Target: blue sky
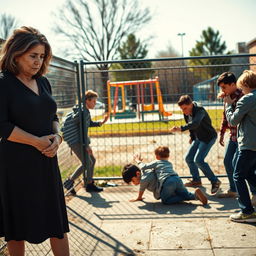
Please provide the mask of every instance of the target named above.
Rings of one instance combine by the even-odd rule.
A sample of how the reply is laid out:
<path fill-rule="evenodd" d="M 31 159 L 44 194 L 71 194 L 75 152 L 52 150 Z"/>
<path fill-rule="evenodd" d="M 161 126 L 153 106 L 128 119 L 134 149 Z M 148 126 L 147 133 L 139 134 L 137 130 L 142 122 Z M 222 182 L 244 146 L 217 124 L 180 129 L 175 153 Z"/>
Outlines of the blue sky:
<path fill-rule="evenodd" d="M 199 40 L 202 30 L 210 26 L 219 31 L 226 42 L 229 50 L 236 50 L 236 42 L 248 42 L 256 37 L 255 21 L 256 5 L 256 0 L 162 0 L 139 0 L 141 7 L 150 7 L 152 14 L 152 21 L 142 30 L 138 33 L 142 40 L 149 38 L 148 44 L 149 53 L 148 57 L 153 58 L 161 50 L 165 50 L 170 43 L 176 51 L 181 53 L 181 38 L 176 34 L 181 33 L 187 33 L 183 38 L 184 56 L 188 55 L 188 51 L 195 45 L 196 40 Z M 60 56 L 60 49 L 62 44 L 53 33 L 51 29 L 53 22 L 52 11 L 63 4 L 66 0 L 0 0 L 0 13 L 6 13 L 11 14 L 19 19 L 22 25 L 29 25 L 37 28 L 46 35 L 52 46 L 55 55 Z"/>

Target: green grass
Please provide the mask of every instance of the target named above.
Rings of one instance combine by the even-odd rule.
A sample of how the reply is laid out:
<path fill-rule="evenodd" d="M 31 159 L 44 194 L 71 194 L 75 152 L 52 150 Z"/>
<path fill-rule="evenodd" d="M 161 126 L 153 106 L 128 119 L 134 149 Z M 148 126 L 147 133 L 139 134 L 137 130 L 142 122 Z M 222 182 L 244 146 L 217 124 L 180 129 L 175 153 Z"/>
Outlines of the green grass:
<path fill-rule="evenodd" d="M 180 120 L 172 120 L 167 122 L 163 121 L 155 122 L 146 122 L 126 123 L 122 123 L 114 124 L 108 123 L 101 127 L 92 127 L 89 132 L 90 136 L 107 136 L 113 134 L 123 135 L 128 134 L 144 134 L 163 133 L 167 133 L 171 126 L 179 126 L 185 124 L 185 122 L 183 118 Z M 219 130 L 220 125 L 223 111 L 222 109 L 209 109 L 208 112 L 212 120 L 213 127 L 217 130 Z M 172 113 L 176 114 L 181 114 L 180 110 Z M 97 119 L 101 119 L 102 118 L 97 117 Z"/>
<path fill-rule="evenodd" d="M 123 166 L 106 166 L 102 167 L 96 167 L 94 171 L 96 177 L 120 177 Z M 77 165 L 73 166 L 72 166 L 66 169 L 64 169 L 60 167 L 61 171 L 61 176 L 63 181 L 67 179 L 70 175 L 72 173 L 76 170 L 77 166 Z"/>
<path fill-rule="evenodd" d="M 102 167 L 99 167 L 95 168 L 95 176 L 100 177 L 117 177 L 121 176 L 122 168 L 124 167 L 120 166 L 106 166 Z"/>
<path fill-rule="evenodd" d="M 61 177 L 63 181 L 67 179 L 70 175 L 71 174 L 76 170 L 77 166 L 76 164 L 75 166 L 71 166 L 68 168 L 64 168 L 60 166 L 61 173 Z"/>

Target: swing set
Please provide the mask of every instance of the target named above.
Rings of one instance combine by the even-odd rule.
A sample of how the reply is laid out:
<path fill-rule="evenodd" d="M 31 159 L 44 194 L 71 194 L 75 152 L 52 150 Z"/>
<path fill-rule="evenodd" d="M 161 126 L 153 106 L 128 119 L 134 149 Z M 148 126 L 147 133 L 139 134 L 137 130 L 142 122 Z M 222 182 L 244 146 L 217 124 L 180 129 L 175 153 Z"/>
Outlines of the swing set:
<path fill-rule="evenodd" d="M 138 115 L 139 120 L 141 117 L 144 122 L 144 115 L 150 113 L 158 113 L 160 121 L 167 117 L 172 115 L 172 112 L 165 111 L 163 103 L 162 94 L 160 89 L 160 85 L 158 77 L 155 77 L 155 79 L 129 81 L 110 82 L 110 81 L 107 82 L 108 98 L 108 111 L 111 120 L 113 116 L 115 119 L 126 118 L 134 118 Z M 126 105 L 127 101 L 128 101 L 127 88 L 132 89 L 133 95 L 130 96 L 133 98 L 132 108 Z M 149 99 L 150 103 L 149 104 L 145 102 L 145 98 Z M 146 90 L 149 93 L 144 94 Z M 154 103 L 156 97 L 157 103 Z M 137 110 L 137 115 L 135 114 Z"/>

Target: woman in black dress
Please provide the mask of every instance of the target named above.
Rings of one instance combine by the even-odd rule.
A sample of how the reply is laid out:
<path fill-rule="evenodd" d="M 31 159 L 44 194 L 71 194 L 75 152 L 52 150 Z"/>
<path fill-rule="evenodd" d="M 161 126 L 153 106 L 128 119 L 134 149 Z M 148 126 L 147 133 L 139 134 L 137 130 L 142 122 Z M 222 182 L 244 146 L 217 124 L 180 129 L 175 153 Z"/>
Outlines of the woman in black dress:
<path fill-rule="evenodd" d="M 0 59 L 0 145 L 0 237 L 5 237 L 10 255 L 25 255 L 24 240 L 33 243 L 40 243 L 49 238 L 54 255 L 69 256 L 69 248 L 67 235 L 69 231 L 67 215 L 60 174 L 57 159 L 57 151 L 63 139 L 59 134 L 59 125 L 56 113 L 57 107 L 55 102 L 51 95 L 51 87 L 47 79 L 43 76 L 46 72 L 52 55 L 50 46 L 46 38 L 37 30 L 30 27 L 22 27 L 15 31 L 3 46 Z"/>

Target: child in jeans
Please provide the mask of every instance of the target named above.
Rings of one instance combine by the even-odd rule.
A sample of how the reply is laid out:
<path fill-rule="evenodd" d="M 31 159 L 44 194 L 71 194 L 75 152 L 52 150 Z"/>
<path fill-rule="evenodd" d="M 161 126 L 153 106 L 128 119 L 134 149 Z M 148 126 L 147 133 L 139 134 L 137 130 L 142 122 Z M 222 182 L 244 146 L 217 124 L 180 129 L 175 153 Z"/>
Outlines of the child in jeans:
<path fill-rule="evenodd" d="M 160 146 L 155 149 L 156 160 L 152 162 L 147 164 L 142 162 L 141 156 L 137 155 L 134 156 L 134 161 L 138 164 L 139 168 L 134 165 L 126 165 L 122 173 L 123 178 L 126 183 L 130 183 L 131 182 L 135 185 L 140 184 L 140 188 L 138 196 L 136 199 L 129 201 L 138 201 L 143 199 L 142 197 L 145 190 L 147 189 L 153 193 L 156 199 L 161 199 L 163 204 L 171 204 L 180 202 L 186 200 L 200 200 L 203 205 L 207 204 L 207 198 L 201 190 L 197 188 L 194 193 L 191 193 L 187 190 L 178 174 L 173 170 L 172 164 L 168 160 L 170 152 L 168 147 Z"/>
<path fill-rule="evenodd" d="M 237 136 L 238 138 L 237 130 L 237 126 L 232 126 L 227 120 L 225 112 L 225 105 L 224 108 L 223 115 L 220 130 L 220 137 L 219 142 L 221 146 L 224 146 L 224 136 L 227 129 L 231 130 L 228 142 L 226 147 L 224 159 L 224 164 L 226 172 L 228 177 L 229 183 L 229 190 L 221 192 L 217 194 L 217 197 L 222 198 L 238 197 L 237 196 L 235 184 L 233 178 L 234 169 L 234 165 L 236 161 L 238 153 L 238 147 Z M 236 78 L 234 74 L 230 72 L 224 72 L 218 77 L 217 84 L 221 89 L 221 93 L 217 96 L 220 98 L 223 98 L 229 95 L 232 100 L 232 108 L 235 109 L 237 103 L 240 98 L 244 95 L 241 89 L 237 87 L 236 82 Z M 256 188 L 249 185 L 252 195 L 252 205 L 256 206 Z"/>
<path fill-rule="evenodd" d="M 243 90 L 244 95 L 237 103 L 235 109 L 232 106 L 234 100 L 229 96 L 224 97 L 225 107 L 225 112 L 228 122 L 233 126 L 238 126 L 238 154 L 234 169 L 233 177 L 238 195 L 238 202 L 241 209 L 240 213 L 235 213 L 230 216 L 230 220 L 237 222 L 256 222 L 256 213 L 252 205 L 246 181 L 250 184 L 251 187 L 256 187 L 256 176 L 255 172 L 256 168 L 256 141 L 255 137 L 256 125 L 256 73 L 250 70 L 245 70 L 239 78 L 236 85 Z"/>

